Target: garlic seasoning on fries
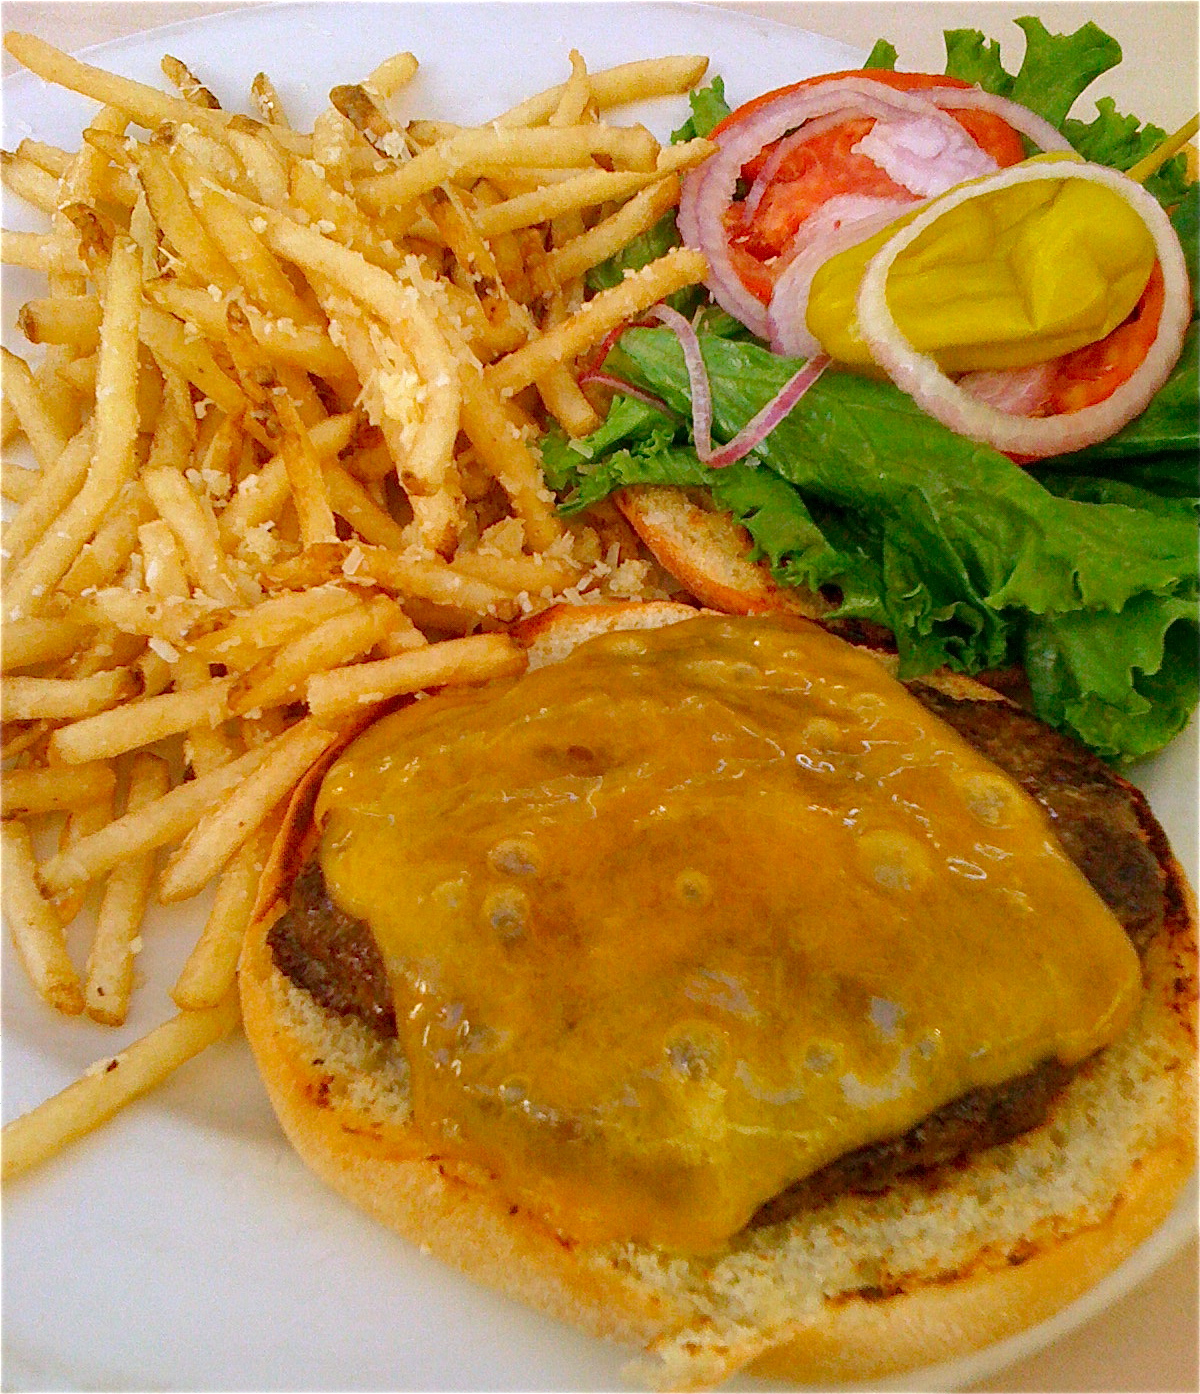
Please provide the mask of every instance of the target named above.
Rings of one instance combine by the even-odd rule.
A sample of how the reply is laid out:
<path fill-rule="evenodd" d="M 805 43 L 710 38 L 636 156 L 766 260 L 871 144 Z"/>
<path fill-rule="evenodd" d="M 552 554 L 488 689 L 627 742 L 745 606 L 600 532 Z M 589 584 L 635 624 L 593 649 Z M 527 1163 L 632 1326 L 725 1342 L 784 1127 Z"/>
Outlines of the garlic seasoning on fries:
<path fill-rule="evenodd" d="M 356 84 L 335 86 L 308 134 L 297 129 L 265 72 L 245 98 L 255 117 L 230 112 L 182 59 L 163 57 L 166 92 L 101 70 L 16 32 L 5 46 L 29 70 L 97 103 L 74 151 L 27 139 L 1 163 L 7 190 L 41 212 L 42 231 L 3 233 L 4 262 L 44 274 L 47 288 L 18 311 L 31 354 L 3 353 L 4 498 L 3 599 L 4 911 L 32 988 L 51 1009 L 120 1026 L 134 991 L 142 914 L 150 897 L 171 904 L 216 889 L 158 1028 L 4 1130 L 4 1176 L 19 1172 L 95 1126 L 236 1025 L 236 957 L 279 817 L 302 774 L 382 704 L 425 690 L 521 672 L 526 654 L 505 632 L 510 621 L 564 598 L 654 598 L 671 586 L 615 512 L 570 525 L 557 517 L 533 443 L 550 420 L 576 436 L 595 428 L 598 412 L 577 382 L 577 367 L 610 331 L 706 273 L 701 255 L 678 249 L 590 299 L 582 278 L 677 202 L 680 175 L 711 151 L 703 140 L 663 149 L 645 127 L 610 119 L 623 104 L 688 91 L 706 70 L 705 58 L 664 58 L 594 73 L 572 52 L 565 81 L 475 129 L 416 119 L 405 99 L 418 59 L 397 53 Z M 99 909 L 90 945 L 75 963 L 67 929 L 88 895 Z"/>

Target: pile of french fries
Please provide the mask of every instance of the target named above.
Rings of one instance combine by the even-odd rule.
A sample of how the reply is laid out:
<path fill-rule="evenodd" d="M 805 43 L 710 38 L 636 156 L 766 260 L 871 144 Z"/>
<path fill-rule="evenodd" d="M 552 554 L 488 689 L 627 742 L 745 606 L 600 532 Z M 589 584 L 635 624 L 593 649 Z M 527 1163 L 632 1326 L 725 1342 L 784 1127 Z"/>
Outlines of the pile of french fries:
<path fill-rule="evenodd" d="M 612 330 L 706 273 L 700 254 L 679 248 L 589 299 L 584 275 L 662 217 L 678 198 L 680 175 L 711 152 L 703 140 L 663 148 L 644 126 L 610 123 L 614 107 L 691 88 L 707 66 L 702 58 L 665 58 L 592 73 L 574 52 L 566 81 L 475 129 L 395 117 L 418 61 L 401 52 L 356 85 L 335 87 L 309 133 L 294 129 L 270 77 L 259 75 L 250 95 L 257 117 L 229 113 L 179 59 L 163 59 L 168 92 L 99 70 L 28 35 L 8 34 L 6 48 L 32 72 L 98 103 L 77 152 L 26 139 L 2 160 L 6 189 L 45 215 L 44 232 L 3 232 L 3 262 L 44 273 L 48 290 L 18 312 L 32 361 L 3 350 L 3 823 L 3 913 L 33 987 L 50 1008 L 117 1026 L 127 1018 L 146 904 L 183 902 L 216 883 L 210 912 L 174 989 L 170 1020 L 4 1130 L 4 1176 L 14 1175 L 87 1130 L 237 1025 L 235 967 L 269 847 L 295 784 L 356 722 L 402 695 L 521 672 L 526 656 L 506 631 L 513 620 L 562 599 L 652 596 L 665 584 L 615 511 L 565 525 L 543 481 L 535 441 L 551 420 L 575 436 L 599 425 L 598 405 L 577 384 L 577 369 Z M 82 969 L 68 951 L 67 929 L 87 900 L 95 907 L 92 946 Z"/>

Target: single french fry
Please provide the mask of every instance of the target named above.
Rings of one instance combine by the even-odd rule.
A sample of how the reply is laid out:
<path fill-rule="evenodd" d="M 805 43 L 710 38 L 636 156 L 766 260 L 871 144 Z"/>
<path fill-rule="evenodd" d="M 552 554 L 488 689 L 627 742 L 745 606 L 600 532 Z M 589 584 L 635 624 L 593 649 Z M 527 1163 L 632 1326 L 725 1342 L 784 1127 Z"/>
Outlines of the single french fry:
<path fill-rule="evenodd" d="M 132 696 L 136 690 L 136 681 L 128 670 L 123 668 L 102 671 L 88 677 L 59 679 L 23 676 L 13 676 L 5 680 L 3 694 L 3 720 L 69 719 L 92 715 Z"/>
<path fill-rule="evenodd" d="M 49 467 L 41 472 L 33 490 L 5 531 L 4 548 L 8 555 L 8 565 L 15 566 L 22 561 L 64 511 L 81 488 L 89 470 L 94 444 L 94 425 L 89 421 L 75 435 Z"/>
<path fill-rule="evenodd" d="M 41 893 L 28 829 L 22 821 L 7 818 L 0 825 L 0 846 L 2 850 L 2 877 L 0 881 L 0 897 L 17 951 L 39 995 L 50 1005 L 67 1014 L 76 1015 L 84 1010 L 82 985 L 66 950 L 63 927 L 54 910 Z"/>
<path fill-rule="evenodd" d="M 677 176 L 671 175 L 636 194 L 610 216 L 548 254 L 532 273 L 531 280 L 535 295 L 546 296 L 572 278 L 582 276 L 654 226 L 666 212 L 677 204 L 680 196 L 680 184 Z"/>
<path fill-rule="evenodd" d="M 179 1013 L 117 1055 L 96 1062 L 82 1077 L 37 1107 L 6 1125 L 0 1138 L 5 1183 L 60 1151 L 62 1147 L 95 1129 L 136 1098 L 155 1088 L 187 1061 L 234 1030 L 240 1019 L 236 993 L 230 993 L 219 1005 L 204 1010 Z"/>
<path fill-rule="evenodd" d="M 393 657 L 316 674 L 309 679 L 307 690 L 310 710 L 316 720 L 334 720 L 393 697 L 437 687 L 484 682 L 496 678 L 520 675 L 528 661 L 522 648 L 503 634 L 485 634 L 441 641 Z"/>
<path fill-rule="evenodd" d="M 252 666 L 244 660 L 249 653 L 261 658 L 261 650 L 275 648 L 286 644 L 334 615 L 353 611 L 362 601 L 352 590 L 318 581 L 309 589 L 275 595 L 236 615 L 223 627 L 198 638 L 191 647 L 195 655 L 207 662 L 219 662 L 234 668 Z"/>
<path fill-rule="evenodd" d="M 376 213 L 414 201 L 451 178 L 462 179 L 497 163 L 512 166 L 588 167 L 596 155 L 605 157 L 621 167 L 644 170 L 653 168 L 660 145 L 644 127 L 615 127 L 589 123 L 568 127 L 507 128 L 490 126 L 463 132 L 420 152 L 406 163 L 384 173 L 359 180 L 356 187 L 360 201 Z"/>
<path fill-rule="evenodd" d="M 6 674 L 37 665 L 62 661 L 81 648 L 90 632 L 89 628 L 69 620 L 44 618 L 9 621 L 3 626 L 0 656 Z"/>
<path fill-rule="evenodd" d="M 496 586 L 513 594 L 524 592 L 532 596 L 539 596 L 546 592 L 557 594 L 580 579 L 581 569 L 577 563 L 545 555 L 506 555 L 483 551 L 460 551 L 450 564 L 455 571 Z"/>
<path fill-rule="evenodd" d="M 108 585 L 125 569 L 136 546 L 138 526 L 153 517 L 153 509 L 142 483 L 134 478 L 125 484 L 104 515 L 91 541 L 85 544 L 58 586 L 59 595 L 65 597 L 76 596 Z"/>
<path fill-rule="evenodd" d="M 0 175 L 6 188 L 24 202 L 48 214 L 52 214 L 58 206 L 59 179 L 32 161 L 8 151 L 0 151 Z"/>
<path fill-rule="evenodd" d="M 111 586 L 76 600 L 71 606 L 68 617 L 80 623 L 95 625 L 111 625 L 123 633 L 142 636 L 169 646 L 175 646 L 185 641 L 194 627 L 210 619 L 216 607 L 213 602 L 176 597 L 159 598 L 147 592 L 132 591 L 120 586 Z M 90 714 L 78 711 L 77 716 Z"/>
<path fill-rule="evenodd" d="M 119 108 L 140 125 L 152 131 L 163 123 L 192 121 L 218 133 L 223 129 L 228 119 L 224 113 L 193 106 L 181 98 L 171 97 L 149 86 L 82 62 L 32 34 L 10 32 L 5 36 L 4 46 L 17 61 L 47 81 L 80 93 L 102 104 Z"/>
<path fill-rule="evenodd" d="M 141 524 L 138 529 L 138 538 L 143 560 L 143 575 L 147 591 L 158 599 L 186 598 L 190 593 L 182 557 L 174 535 L 167 523 L 160 518 Z"/>
<path fill-rule="evenodd" d="M 21 140 L 17 147 L 16 154 L 31 161 L 60 180 L 67 172 L 74 157 L 70 152 L 48 143 L 37 141 L 27 137 Z"/>
<path fill-rule="evenodd" d="M 23 305 L 18 315 L 18 327 L 30 344 L 57 344 L 69 346 L 77 357 L 89 355 L 98 349 L 101 314 L 101 307 L 97 297 L 88 295 L 32 299 Z"/>
<path fill-rule="evenodd" d="M 106 760 L 199 725 L 216 726 L 230 715 L 227 701 L 233 678 L 219 678 L 187 691 L 172 691 L 130 701 L 95 716 L 59 728 L 52 737 L 48 748 L 52 759 L 90 769 L 90 762 Z"/>
<path fill-rule="evenodd" d="M 172 1000 L 183 1010 L 200 1010 L 214 1006 L 226 996 L 234 985 L 241 946 L 252 918 L 260 883 L 281 818 L 278 808 L 234 855 L 218 880 L 214 901 L 203 930 L 171 991 Z"/>
<path fill-rule="evenodd" d="M 108 871 L 126 856 L 136 855 L 184 837 L 204 814 L 243 782 L 271 751 L 269 745 L 250 751 L 212 771 L 177 786 L 145 808 L 131 814 L 125 814 L 65 852 L 60 852 L 48 859 L 42 869 L 42 881 L 53 894 L 87 882 Z"/>
<path fill-rule="evenodd" d="M 412 52 L 402 51 L 391 56 L 376 66 L 371 72 L 364 85 L 381 98 L 386 100 L 391 97 L 414 78 L 419 68 L 418 60 Z"/>
<path fill-rule="evenodd" d="M 184 325 L 172 316 L 154 306 L 146 304 L 142 307 L 140 322 L 141 339 L 156 357 L 175 369 L 227 414 L 237 414 L 247 409 L 247 399 L 239 386 L 220 366 L 206 344 L 188 336 Z"/>
<path fill-rule="evenodd" d="M 164 904 L 188 898 L 224 867 L 237 848 L 256 830 L 280 801 L 288 795 L 307 768 L 339 737 L 339 730 L 306 718 L 257 751 L 265 757 L 220 803 L 207 810 L 164 867 L 159 884 L 159 898 Z"/>
<path fill-rule="evenodd" d="M 345 614 L 334 616 L 289 643 L 239 678 L 229 696 L 229 710 L 237 716 L 302 698 L 305 680 L 315 672 L 341 665 L 369 652 L 392 628 L 405 626 L 406 618 L 397 603 L 388 596 L 375 596 L 363 605 Z"/>
<path fill-rule="evenodd" d="M 393 517 L 378 505 L 364 486 L 337 462 L 324 465 L 323 475 L 330 506 L 334 513 L 345 520 L 365 542 L 399 551 L 407 546 L 404 529 Z"/>
<path fill-rule="evenodd" d="M 220 110 L 220 103 L 210 90 L 204 86 L 187 65 L 180 60 L 169 55 L 164 55 L 160 65 L 164 74 L 179 90 L 181 95 L 190 104 L 210 110 Z"/>
<path fill-rule="evenodd" d="M 543 480 L 540 463 L 514 423 L 492 382 L 479 372 L 463 371 L 462 426 L 482 462 L 493 474 L 508 495 L 516 512 L 525 524 L 530 543 L 539 549 L 548 546 L 563 532 L 562 524 L 555 515 L 553 498 Z"/>
<path fill-rule="evenodd" d="M 254 105 L 263 121 L 268 123 L 286 126 L 290 124 L 274 84 L 265 72 L 259 72 L 252 81 L 251 94 Z"/>
<path fill-rule="evenodd" d="M 708 57 L 697 55 L 680 55 L 635 61 L 592 72 L 589 77 L 592 98 L 600 111 L 642 100 L 684 93 L 700 81 L 708 66 Z M 502 127 L 531 126 L 548 119 L 559 106 L 566 84 L 559 84 L 533 96 L 498 116 L 493 123 Z"/>
<path fill-rule="evenodd" d="M 99 799 L 72 809 L 63 823 L 58 845 L 60 850 L 68 849 L 83 837 L 95 832 L 112 820 L 115 789 Z M 70 925 L 83 908 L 88 887 L 82 886 L 54 896 L 51 901 L 60 922 L 65 926 Z"/>
<path fill-rule="evenodd" d="M 162 468 L 144 471 L 143 479 L 148 494 L 163 521 L 171 528 L 181 551 L 186 569 L 197 586 L 220 605 L 231 606 L 247 598 L 221 546 L 218 524 L 210 503 L 195 492 L 186 478 L 175 469 Z"/>
<path fill-rule="evenodd" d="M 232 198 L 208 182 L 187 190 L 207 231 L 236 273 L 247 294 L 274 317 L 285 317 L 298 326 L 316 324 L 313 312 L 301 298 L 246 216 Z"/>
<path fill-rule="evenodd" d="M 28 232 L 5 229 L 0 237 L 0 259 L 4 264 L 17 266 L 47 274 L 54 270 L 83 276 L 87 269 L 80 256 L 77 241 L 65 239 L 57 233 Z"/>
<path fill-rule="evenodd" d="M 6 771 L 3 782 L 3 816 L 24 815 L 71 809 L 100 800 L 112 794 L 116 780 L 112 767 L 101 761 L 76 764 L 74 768 L 50 767 L 19 768 Z"/>
<path fill-rule="evenodd" d="M 10 460 L 5 460 L 0 471 L 0 493 L 3 497 L 19 504 L 24 504 L 34 493 L 43 471 L 36 467 L 28 467 Z"/>
<path fill-rule="evenodd" d="M 336 541 L 337 535 L 322 470 L 321 458 L 294 403 L 286 390 L 280 390 L 273 398 L 283 432 L 280 450 L 299 524 L 302 542 L 306 546 Z"/>
<path fill-rule="evenodd" d="M 338 543 L 307 549 L 297 557 L 271 569 L 268 579 L 282 585 L 304 587 L 323 584 L 335 580 L 364 584 L 371 583 L 404 600 L 413 597 L 434 603 L 468 610 L 480 617 L 502 613 L 512 596 L 494 586 L 462 576 L 441 559 L 404 557 L 384 548 L 366 545 Z"/>
<path fill-rule="evenodd" d="M 687 248 L 676 248 L 629 275 L 617 285 L 603 291 L 584 304 L 578 312 L 546 334 L 487 368 L 489 384 L 504 395 L 511 395 L 532 383 L 550 365 L 569 361 L 600 342 L 607 333 L 674 292 L 701 281 L 708 271 L 704 254 Z"/>
<path fill-rule="evenodd" d="M 249 122 L 243 127 L 235 116 L 224 137 L 245 168 L 249 180 L 263 205 L 280 210 L 287 204 L 288 190 L 288 178 L 284 155 L 270 139 L 268 129 L 259 123 Z M 272 130 L 287 125 L 282 121 L 274 121 Z"/>
<path fill-rule="evenodd" d="M 233 290 L 239 283 L 238 274 L 206 229 L 190 203 L 183 184 L 175 173 L 165 152 L 152 146 L 139 146 L 135 157 L 139 178 L 152 214 L 188 274 L 205 287 L 212 285 L 224 292 Z"/>
<path fill-rule="evenodd" d="M 85 1011 L 93 1020 L 110 1025 L 120 1025 L 126 1018 L 133 982 L 133 965 L 138 935 L 147 903 L 154 871 L 154 854 L 148 851 L 122 861 L 109 874 L 98 909 L 96 930 L 86 968 Z M 125 812 L 135 813 L 168 792 L 170 777 L 165 759 L 143 752 L 131 760 Z"/>
<path fill-rule="evenodd" d="M 26 363 L 6 348 L 0 347 L 0 360 L 3 366 L 5 396 L 15 410 L 22 429 L 38 463 L 43 471 L 48 470 L 62 453 L 68 439 L 48 405 L 43 391 Z"/>

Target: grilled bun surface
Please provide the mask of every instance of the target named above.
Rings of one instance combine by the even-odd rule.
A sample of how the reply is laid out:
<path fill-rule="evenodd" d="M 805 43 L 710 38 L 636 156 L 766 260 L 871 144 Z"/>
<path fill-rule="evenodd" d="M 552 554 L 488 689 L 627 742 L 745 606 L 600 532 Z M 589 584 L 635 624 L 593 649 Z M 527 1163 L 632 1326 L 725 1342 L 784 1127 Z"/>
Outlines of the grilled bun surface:
<path fill-rule="evenodd" d="M 281 969 L 270 935 L 320 837 L 316 809 L 327 767 L 320 767 L 299 788 L 269 867 L 239 973 L 245 1028 L 280 1123 L 301 1157 L 326 1182 L 383 1223 L 474 1277 L 560 1319 L 633 1348 L 632 1378 L 659 1388 L 701 1388 L 740 1370 L 805 1382 L 866 1379 L 945 1360 L 996 1341 L 1049 1316 L 1112 1270 L 1167 1214 L 1195 1163 L 1195 912 L 1191 892 L 1142 796 L 1111 775 L 1161 885 L 1161 910 L 1138 931 L 1142 988 L 1130 1021 L 1113 1043 L 1083 1060 L 1052 1099 L 1045 1121 L 1013 1138 L 864 1187 L 850 1184 L 763 1212 L 698 1255 L 642 1240 L 581 1237 L 564 1221 L 553 1222 L 493 1167 L 455 1157 L 413 1125 L 413 1072 L 397 1037 L 373 1028 L 365 1016 L 332 1009 Z M 687 605 L 653 603 L 557 608 L 526 622 L 520 632 L 533 668 L 559 661 L 587 639 L 616 630 L 668 626 L 696 615 Z M 936 679 L 928 701 L 981 727 L 1008 702 L 968 679 Z M 1127 926 L 1142 914 L 1135 904 L 1120 913 Z"/>

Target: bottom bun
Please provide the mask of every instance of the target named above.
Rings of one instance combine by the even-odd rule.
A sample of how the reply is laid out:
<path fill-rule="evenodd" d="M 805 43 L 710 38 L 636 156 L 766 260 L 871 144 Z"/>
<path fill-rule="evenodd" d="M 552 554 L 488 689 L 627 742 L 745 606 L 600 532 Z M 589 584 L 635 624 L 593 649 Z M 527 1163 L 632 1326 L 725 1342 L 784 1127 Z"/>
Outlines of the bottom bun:
<path fill-rule="evenodd" d="M 1195 914 L 1187 883 L 1164 844 L 1154 846 L 1169 880 L 1166 924 L 1144 957 L 1145 990 L 1134 1025 L 1075 1075 L 1041 1127 L 954 1164 L 900 1180 L 878 1194 L 845 1193 L 772 1225 L 744 1230 L 716 1254 L 686 1258 L 634 1243 L 581 1244 L 506 1199 L 488 1172 L 432 1154 L 412 1124 L 407 1063 L 399 1046 L 323 1009 L 276 968 L 266 935 L 281 903 L 270 887 L 245 946 L 239 975 L 245 1028 L 277 1116 L 294 1148 L 319 1177 L 384 1224 L 468 1274 L 550 1315 L 641 1352 L 629 1369 L 632 1380 L 659 1388 L 707 1388 L 739 1370 L 800 1382 L 845 1381 L 880 1377 L 960 1357 L 1044 1320 L 1112 1271 L 1169 1213 L 1195 1162 Z M 664 606 L 654 621 L 635 607 L 615 607 L 608 617 L 576 613 L 559 625 L 541 618 L 529 640 L 549 661 L 601 628 L 678 620 L 684 607 Z M 298 796 L 284 868 L 295 865 L 300 843 L 312 845 L 311 790 Z"/>

